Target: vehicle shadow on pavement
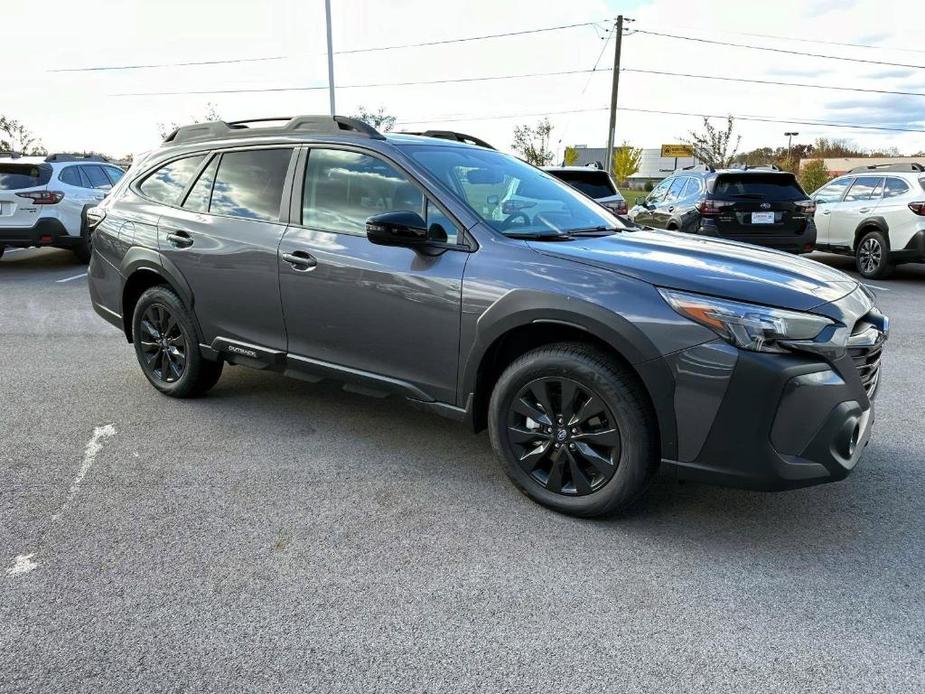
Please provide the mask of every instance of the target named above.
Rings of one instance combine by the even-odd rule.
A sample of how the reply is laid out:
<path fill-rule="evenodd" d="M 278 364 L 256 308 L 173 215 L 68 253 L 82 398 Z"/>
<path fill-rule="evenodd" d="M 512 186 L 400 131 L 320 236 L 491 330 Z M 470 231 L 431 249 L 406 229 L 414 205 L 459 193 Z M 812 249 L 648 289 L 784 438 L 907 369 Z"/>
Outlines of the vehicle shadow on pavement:
<path fill-rule="evenodd" d="M 0 259 L 0 278 L 15 273 L 26 273 L 38 270 L 87 269 L 87 263 L 81 263 L 73 253 L 63 249 L 43 248 L 15 249 L 7 248 L 4 254 Z"/>
<path fill-rule="evenodd" d="M 850 274 L 857 280 L 889 289 L 891 284 L 898 281 L 925 282 L 925 264 L 909 263 L 898 265 L 888 280 L 863 280 L 857 272 L 854 257 L 820 252 L 816 252 L 803 257 L 825 264 L 836 269 Z"/>

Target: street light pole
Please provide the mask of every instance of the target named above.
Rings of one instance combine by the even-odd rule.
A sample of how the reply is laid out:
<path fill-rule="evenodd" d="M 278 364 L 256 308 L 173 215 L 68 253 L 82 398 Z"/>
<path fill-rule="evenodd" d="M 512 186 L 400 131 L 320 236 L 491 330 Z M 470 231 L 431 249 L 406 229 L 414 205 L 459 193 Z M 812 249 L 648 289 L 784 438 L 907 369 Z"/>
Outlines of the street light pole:
<path fill-rule="evenodd" d="M 615 27 L 616 34 L 615 39 L 615 51 L 613 72 L 612 79 L 612 88 L 609 121 L 607 145 L 605 161 L 608 174 L 612 172 L 612 163 L 615 134 L 615 126 L 619 83 L 622 43 L 623 27 L 624 19 L 623 15 L 618 15 Z"/>
<path fill-rule="evenodd" d="M 335 93 L 334 74 L 333 53 L 330 0 L 325 0 L 326 23 L 327 43 L 328 65 L 329 94 L 331 115 L 335 116 Z"/>
<path fill-rule="evenodd" d="M 799 132 L 786 132 L 784 133 L 788 138 L 788 163 L 792 169 L 793 168 L 792 151 L 792 138 L 799 135 Z"/>

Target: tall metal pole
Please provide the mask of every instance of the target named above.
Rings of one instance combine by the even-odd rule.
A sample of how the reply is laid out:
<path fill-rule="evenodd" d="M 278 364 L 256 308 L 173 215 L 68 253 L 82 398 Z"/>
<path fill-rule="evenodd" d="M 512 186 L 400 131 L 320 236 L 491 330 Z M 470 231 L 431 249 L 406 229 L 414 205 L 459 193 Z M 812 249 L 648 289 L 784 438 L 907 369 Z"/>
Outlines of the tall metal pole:
<path fill-rule="evenodd" d="M 332 116 L 336 114 L 335 105 L 335 95 L 334 72 L 333 53 L 330 0 L 325 0 L 326 22 L 327 42 L 328 64 L 329 95 L 330 101 L 330 111 Z"/>
<path fill-rule="evenodd" d="M 620 71 L 623 28 L 624 19 L 623 15 L 618 15 L 615 29 L 616 33 L 614 63 L 612 79 L 612 88 L 609 121 L 606 157 L 606 172 L 612 173 L 612 163 L 615 133 L 615 127 Z"/>

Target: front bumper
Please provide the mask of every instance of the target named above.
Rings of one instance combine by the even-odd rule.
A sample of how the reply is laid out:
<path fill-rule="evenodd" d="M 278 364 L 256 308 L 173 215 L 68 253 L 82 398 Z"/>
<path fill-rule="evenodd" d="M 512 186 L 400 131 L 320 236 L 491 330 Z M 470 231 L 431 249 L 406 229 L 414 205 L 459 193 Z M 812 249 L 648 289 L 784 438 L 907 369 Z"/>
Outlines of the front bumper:
<path fill-rule="evenodd" d="M 808 220 L 805 229 L 798 233 L 763 234 L 758 232 L 729 233 L 720 230 L 715 221 L 711 219 L 702 219 L 696 232 L 701 235 L 731 240 L 798 254 L 811 252 L 815 247 L 817 231 L 813 220 Z"/>
<path fill-rule="evenodd" d="M 662 462 L 676 470 L 677 478 L 765 491 L 785 490 L 843 479 L 853 470 L 870 438 L 874 417 L 873 405 L 861 381 L 855 363 L 847 354 L 831 364 L 813 355 L 790 354 L 784 355 L 741 351 L 723 342 L 713 342 L 683 351 L 669 358 L 676 377 L 676 407 L 678 422 L 678 459 Z"/>
<path fill-rule="evenodd" d="M 40 218 L 33 227 L 0 227 L 0 245 L 14 247 L 53 246 L 67 248 L 72 247 L 80 242 L 80 237 L 70 235 L 62 222 L 55 218 Z"/>

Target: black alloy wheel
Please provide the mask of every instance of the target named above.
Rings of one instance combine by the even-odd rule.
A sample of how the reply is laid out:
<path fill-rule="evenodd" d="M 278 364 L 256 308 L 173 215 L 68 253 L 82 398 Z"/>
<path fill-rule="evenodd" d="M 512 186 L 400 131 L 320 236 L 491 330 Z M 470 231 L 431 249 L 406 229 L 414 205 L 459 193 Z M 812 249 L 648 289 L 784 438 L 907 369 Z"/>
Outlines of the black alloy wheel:
<path fill-rule="evenodd" d="M 153 377 L 162 382 L 169 384 L 178 381 L 183 375 L 186 369 L 189 349 L 189 341 L 182 327 L 165 304 L 153 303 L 147 307 L 141 317 L 140 345 L 144 366 Z"/>
<path fill-rule="evenodd" d="M 571 496 L 582 496 L 597 491 L 610 481 L 617 469 L 621 452 L 621 436 L 612 413 L 601 397 L 584 385 L 566 377 L 542 377 L 528 383 L 518 393 L 511 404 L 508 420 L 508 439 L 513 454 L 523 471 L 550 492 Z"/>
<path fill-rule="evenodd" d="M 856 264 L 858 272 L 866 279 L 884 279 L 891 275 L 895 266 L 890 260 L 890 254 L 888 242 L 880 231 L 870 231 L 861 238 L 856 251 Z"/>

